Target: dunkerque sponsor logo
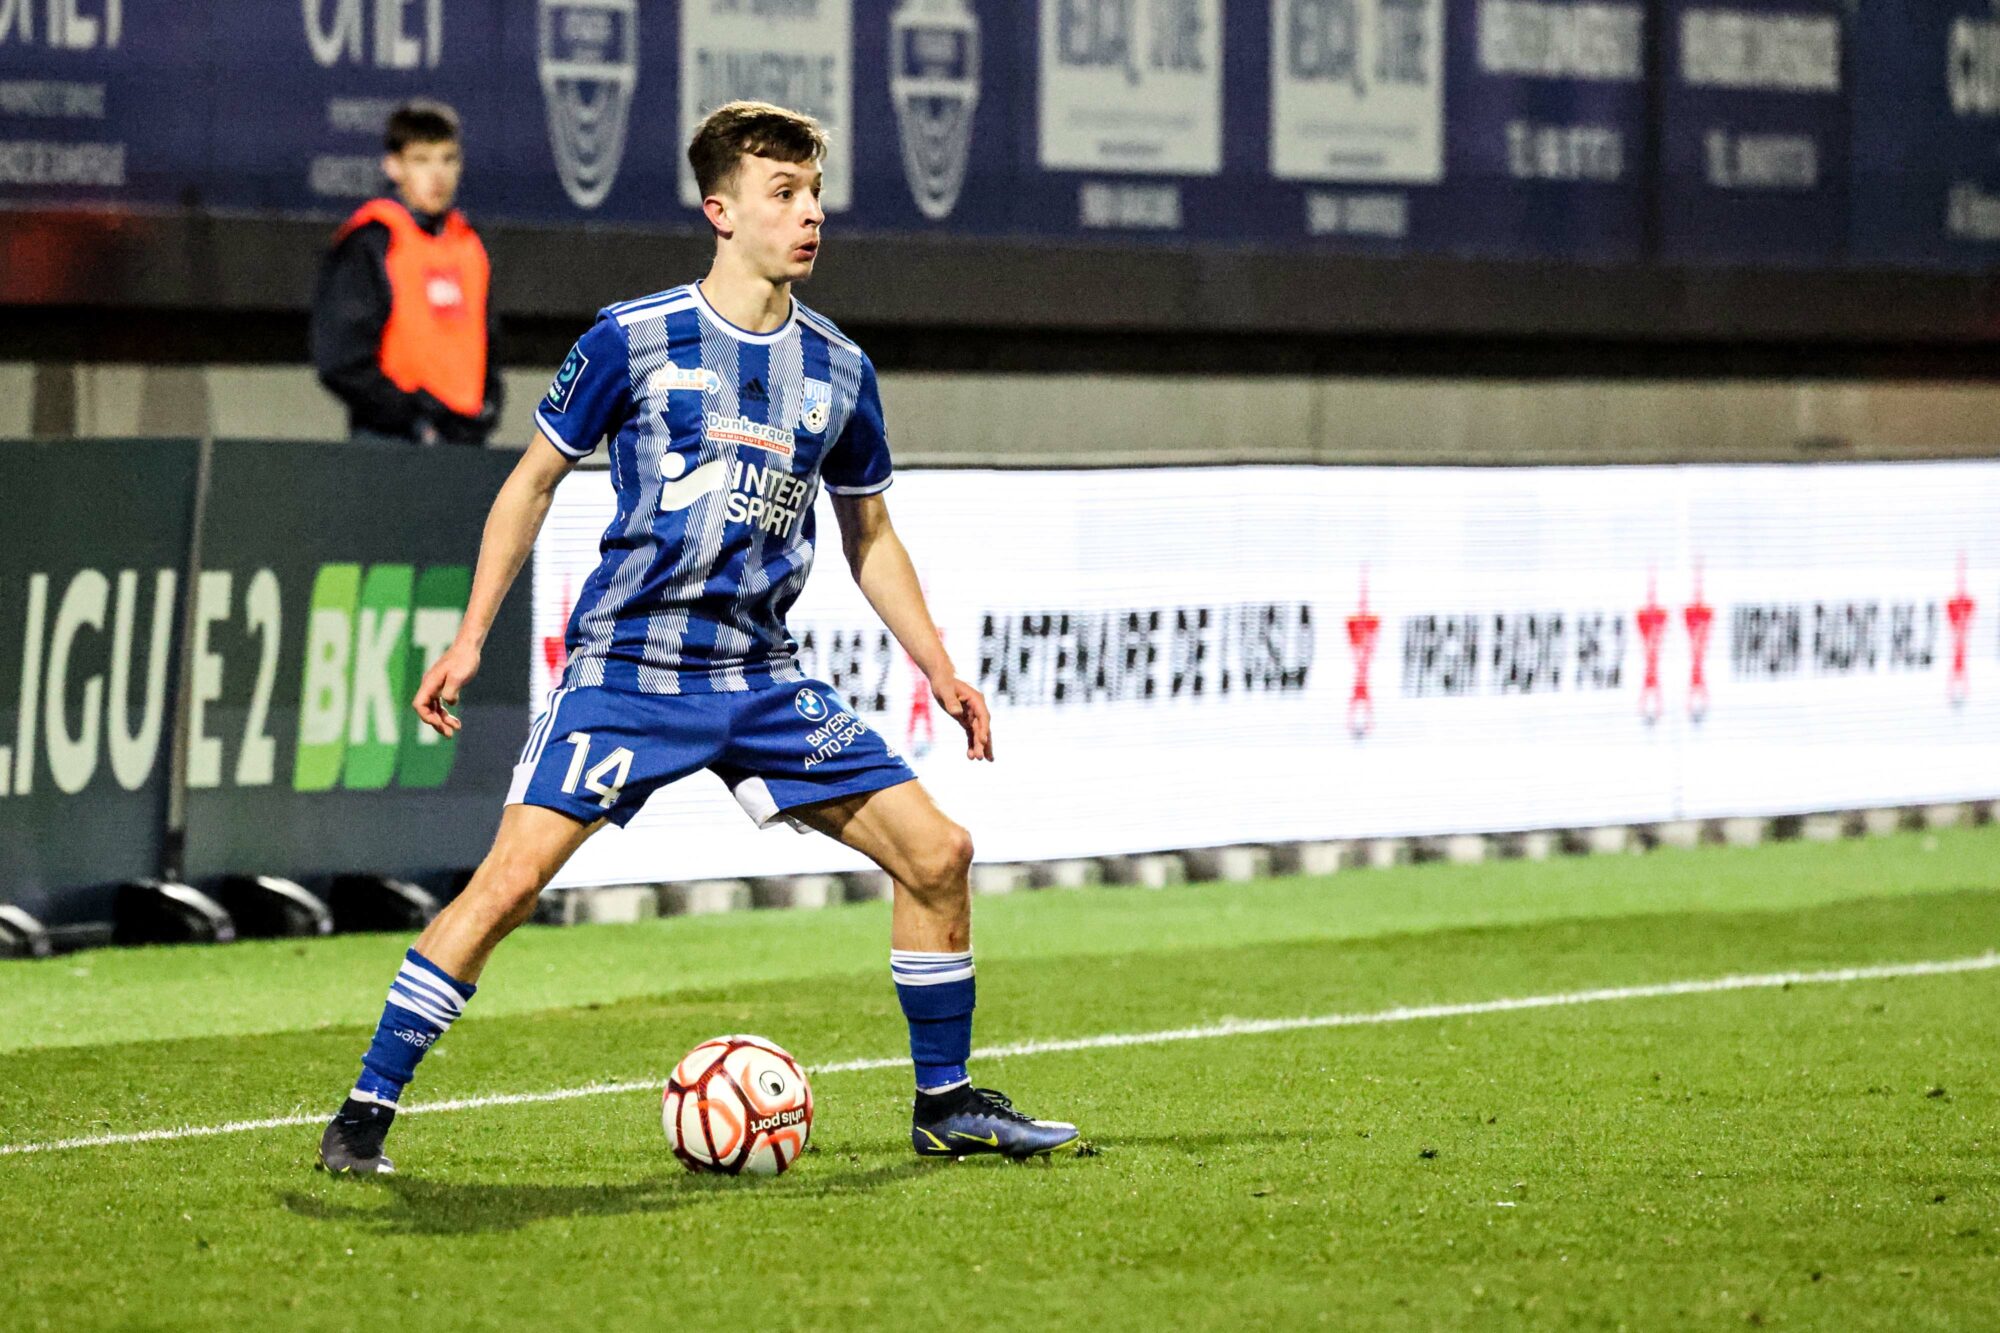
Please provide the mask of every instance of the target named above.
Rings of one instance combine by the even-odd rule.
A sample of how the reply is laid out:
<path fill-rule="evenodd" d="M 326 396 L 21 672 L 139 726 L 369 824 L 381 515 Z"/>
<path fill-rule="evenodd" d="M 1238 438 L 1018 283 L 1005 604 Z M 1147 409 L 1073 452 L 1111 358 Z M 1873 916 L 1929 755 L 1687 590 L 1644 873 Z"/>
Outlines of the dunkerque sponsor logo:
<path fill-rule="evenodd" d="M 796 436 L 791 430 L 754 421 L 744 416 L 726 416 L 710 410 L 705 417 L 708 438 L 715 441 L 750 446 L 788 457 L 795 452 Z"/>
<path fill-rule="evenodd" d="M 830 419 L 831 391 L 829 382 L 807 379 L 803 383 L 800 420 L 805 429 L 815 433 L 824 432 Z"/>
<path fill-rule="evenodd" d="M 545 102 L 551 147 L 565 192 L 579 208 L 595 209 L 604 201 L 616 180 L 625 146 L 628 112 L 639 73 L 638 0 L 538 0 L 538 69 Z"/>
<path fill-rule="evenodd" d="M 902 0 L 890 21 L 890 93 L 896 114 L 905 172 L 914 200 L 925 217 L 936 220 L 948 217 L 956 205 L 965 177 L 980 82 L 980 36 L 978 20 L 968 0 Z"/>
<path fill-rule="evenodd" d="M 648 391 L 652 393 L 668 393 L 681 390 L 708 392 L 719 392 L 720 379 L 714 372 L 704 367 L 682 367 L 669 360 L 649 375 L 646 382 Z"/>
<path fill-rule="evenodd" d="M 826 716 L 827 707 L 822 697 L 814 690 L 808 688 L 799 690 L 795 698 L 795 708 L 801 717 L 809 721 L 817 722 Z"/>

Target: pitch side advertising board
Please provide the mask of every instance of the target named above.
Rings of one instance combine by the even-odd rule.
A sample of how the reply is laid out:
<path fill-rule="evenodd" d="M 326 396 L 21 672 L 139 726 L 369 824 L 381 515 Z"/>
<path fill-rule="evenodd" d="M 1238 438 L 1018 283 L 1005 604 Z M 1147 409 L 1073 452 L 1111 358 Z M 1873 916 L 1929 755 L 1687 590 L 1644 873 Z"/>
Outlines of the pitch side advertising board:
<path fill-rule="evenodd" d="M 0 476 L 0 507 L 7 535 L 0 543 L 0 901 L 12 901 L 49 924 L 64 925 L 109 917 L 111 883 L 159 870 L 170 781 L 181 615 L 198 462 L 194 441 L 12 443 Z"/>
<path fill-rule="evenodd" d="M 419 725 L 408 704 L 422 673 L 451 642 L 463 615 L 486 510 L 515 459 L 507 455 L 451 449 L 219 442 L 214 447 L 191 624 L 185 873 L 193 878 L 226 873 L 408 872 L 476 864 L 490 842 L 528 715 L 521 699 L 529 615 L 523 598 L 504 608 L 459 708 L 466 730 L 450 741 Z"/>
<path fill-rule="evenodd" d="M 908 757 L 947 810 L 972 828 L 982 860 L 1015 861 L 1227 843 L 1506 830 L 1992 798 L 2000 783 L 2000 463 L 1571 469 L 1279 468 L 902 473 L 887 496 L 960 672 L 984 690 L 993 708 L 998 762 L 968 763 L 959 736 L 841 568 L 828 513 L 823 560 L 789 619 L 805 671 L 833 682 L 856 714 Z M 820 836 L 755 831 L 717 780 L 703 774 L 658 793 L 628 829 L 600 832 L 558 882 L 587 884 L 856 869 L 861 860 Z M 537 702 L 560 675 L 563 624 L 613 511 L 606 474 L 581 472 L 564 482 L 536 553 L 533 673 Z"/>

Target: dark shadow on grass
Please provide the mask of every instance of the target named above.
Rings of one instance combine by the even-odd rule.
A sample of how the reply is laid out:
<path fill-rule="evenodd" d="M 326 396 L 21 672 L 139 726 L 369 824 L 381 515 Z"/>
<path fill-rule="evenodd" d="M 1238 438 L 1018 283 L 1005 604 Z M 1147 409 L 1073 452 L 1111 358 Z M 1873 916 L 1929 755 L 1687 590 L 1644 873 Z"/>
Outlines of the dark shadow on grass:
<path fill-rule="evenodd" d="M 757 1192 L 784 1199 L 820 1198 L 867 1191 L 923 1173 L 927 1164 L 914 1160 L 862 1170 L 784 1180 L 700 1176 L 678 1173 L 621 1183 L 542 1184 L 473 1183 L 398 1176 L 383 1180 L 330 1180 L 323 1195 L 289 1191 L 278 1196 L 286 1211 L 314 1221 L 346 1223 L 390 1235 L 465 1235 L 507 1232 L 550 1219 L 664 1214 Z M 393 1201 L 383 1207 L 380 1195 Z"/>

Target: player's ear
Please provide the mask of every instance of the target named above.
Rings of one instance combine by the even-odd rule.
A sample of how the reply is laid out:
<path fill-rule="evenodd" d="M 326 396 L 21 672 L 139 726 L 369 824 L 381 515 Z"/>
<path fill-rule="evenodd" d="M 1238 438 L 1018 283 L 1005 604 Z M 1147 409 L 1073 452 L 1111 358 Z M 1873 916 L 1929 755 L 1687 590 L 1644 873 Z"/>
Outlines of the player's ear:
<path fill-rule="evenodd" d="M 733 234 L 733 227 L 727 202 L 719 195 L 710 195 L 703 200 L 704 212 L 711 225 L 720 236 L 727 238 Z"/>
<path fill-rule="evenodd" d="M 381 164 L 383 174 L 394 184 L 400 187 L 405 183 L 406 173 L 404 163 L 400 154 L 391 152 L 384 155 Z"/>

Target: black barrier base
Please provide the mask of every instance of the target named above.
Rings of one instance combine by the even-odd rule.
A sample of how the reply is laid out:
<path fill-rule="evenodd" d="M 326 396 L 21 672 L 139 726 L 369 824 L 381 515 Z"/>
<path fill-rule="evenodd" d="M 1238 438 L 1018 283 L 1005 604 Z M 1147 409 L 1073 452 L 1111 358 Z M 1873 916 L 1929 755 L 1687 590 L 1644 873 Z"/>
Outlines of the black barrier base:
<path fill-rule="evenodd" d="M 137 880 L 118 886 L 113 941 L 121 945 L 164 943 L 228 943 L 236 938 L 235 924 L 227 911 L 207 895 L 189 885 L 167 881 Z"/>
<path fill-rule="evenodd" d="M 206 891 L 231 915 L 240 938 L 308 937 L 332 934 L 335 925 L 332 911 L 320 897 L 294 881 L 274 876 L 229 876 L 204 885 Z"/>
<path fill-rule="evenodd" d="M 0 904 L 0 957 L 39 958 L 50 956 L 53 947 L 48 933 L 34 917 L 16 906 Z"/>
<path fill-rule="evenodd" d="M 437 898 L 424 888 L 406 881 L 378 876 L 347 875 L 334 878 L 325 888 L 325 895 L 333 914 L 335 930 L 341 933 L 421 930 L 441 910 Z"/>

